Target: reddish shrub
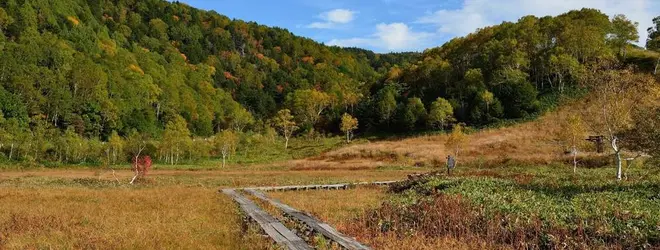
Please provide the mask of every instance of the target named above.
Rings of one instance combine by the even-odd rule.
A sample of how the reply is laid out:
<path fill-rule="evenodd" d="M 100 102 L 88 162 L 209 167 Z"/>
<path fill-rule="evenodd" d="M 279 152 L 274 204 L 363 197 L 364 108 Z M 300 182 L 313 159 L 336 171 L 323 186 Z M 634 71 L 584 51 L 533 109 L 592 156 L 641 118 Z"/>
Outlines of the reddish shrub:
<path fill-rule="evenodd" d="M 137 179 L 141 179 L 145 177 L 148 173 L 150 170 L 152 166 L 152 161 L 149 155 L 143 156 L 138 158 L 137 156 L 133 158 L 132 171 L 135 172 L 135 176 L 134 176 L 132 181 L 130 182 L 132 183 Z"/>

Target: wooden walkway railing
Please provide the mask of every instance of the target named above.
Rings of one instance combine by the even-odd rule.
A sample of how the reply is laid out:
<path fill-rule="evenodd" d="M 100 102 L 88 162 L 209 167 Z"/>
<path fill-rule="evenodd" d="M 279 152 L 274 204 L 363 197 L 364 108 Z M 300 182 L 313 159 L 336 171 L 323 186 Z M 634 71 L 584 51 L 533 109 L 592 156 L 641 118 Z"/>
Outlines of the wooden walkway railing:
<path fill-rule="evenodd" d="M 286 247 L 291 250 L 309 250 L 313 249 L 301 238 L 287 228 L 275 218 L 261 209 L 253 202 L 237 192 L 233 189 L 223 189 L 222 192 L 232 197 L 240 206 L 243 211 L 262 228 L 264 232 L 278 244 Z"/>
<path fill-rule="evenodd" d="M 316 232 L 335 242 L 344 248 L 352 250 L 365 250 L 370 248 L 363 245 L 356 240 L 341 233 L 331 226 L 322 222 L 315 218 L 278 201 L 268 197 L 263 193 L 255 189 L 244 189 L 248 192 L 258 198 L 268 202 L 281 210 L 286 214 L 303 223 Z"/>

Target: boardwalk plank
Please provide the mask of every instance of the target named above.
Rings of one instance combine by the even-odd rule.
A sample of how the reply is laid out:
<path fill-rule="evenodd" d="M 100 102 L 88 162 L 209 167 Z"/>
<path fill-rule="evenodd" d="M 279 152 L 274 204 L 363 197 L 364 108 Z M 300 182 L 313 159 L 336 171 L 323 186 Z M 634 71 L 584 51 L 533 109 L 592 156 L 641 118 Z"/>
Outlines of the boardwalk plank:
<path fill-rule="evenodd" d="M 257 222 L 265 233 L 278 244 L 282 245 L 292 250 L 309 250 L 313 249 L 301 238 L 296 235 L 275 218 L 266 212 L 260 209 L 256 204 L 233 189 L 223 189 L 222 192 L 231 197 L 238 203 L 240 208 L 253 220 Z"/>
<path fill-rule="evenodd" d="M 348 249 L 370 249 L 354 239 L 342 234 L 332 227 L 305 213 L 301 212 L 274 199 L 269 198 L 263 193 L 256 189 L 244 189 L 248 192 L 258 198 L 268 202 L 282 210 L 286 214 L 304 223 L 315 231 L 321 234 L 345 248 Z"/>

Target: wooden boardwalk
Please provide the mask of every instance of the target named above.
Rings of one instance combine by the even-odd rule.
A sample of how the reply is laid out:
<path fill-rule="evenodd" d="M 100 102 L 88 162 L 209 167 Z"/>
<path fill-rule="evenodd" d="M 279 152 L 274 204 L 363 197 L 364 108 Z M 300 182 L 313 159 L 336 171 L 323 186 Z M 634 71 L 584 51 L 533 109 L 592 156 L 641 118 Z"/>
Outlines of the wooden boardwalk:
<path fill-rule="evenodd" d="M 281 210 L 286 214 L 303 223 L 316 232 L 335 242 L 344 248 L 354 250 L 364 250 L 369 248 L 363 245 L 356 240 L 341 233 L 331 226 L 305 213 L 299 211 L 287 205 L 268 197 L 261 191 L 254 189 L 246 189 L 244 190 L 259 198 L 270 203 Z"/>
<path fill-rule="evenodd" d="M 262 228 L 264 232 L 278 244 L 286 247 L 291 250 L 311 250 L 313 248 L 307 244 L 304 240 L 291 231 L 275 218 L 261 209 L 253 202 L 237 192 L 233 189 L 223 189 L 222 192 L 232 197 L 240 206 L 243 211 Z"/>
<path fill-rule="evenodd" d="M 313 249 L 303 239 L 287 228 L 277 219 L 260 208 L 251 200 L 237 192 L 237 190 L 244 190 L 258 198 L 268 202 L 284 212 L 287 215 L 302 223 L 314 231 L 339 244 L 342 248 L 359 250 L 370 249 L 354 239 L 339 232 L 331 226 L 303 212 L 297 210 L 285 204 L 266 196 L 262 191 L 318 190 L 323 189 L 329 190 L 336 189 L 348 189 L 349 187 L 363 185 L 389 185 L 399 181 L 381 181 L 377 182 L 370 182 L 348 183 L 324 185 L 307 185 L 264 187 L 258 187 L 239 189 L 221 189 L 223 193 L 233 198 L 239 205 L 242 211 L 260 226 L 265 233 L 278 244 L 292 250 L 303 249 Z"/>
<path fill-rule="evenodd" d="M 337 190 L 342 189 L 346 189 L 352 186 L 365 185 L 390 185 L 399 181 L 379 181 L 377 182 L 368 182 L 350 183 L 346 183 L 323 185 L 300 185 L 284 186 L 262 187 L 258 187 L 244 188 L 247 190 L 273 191 L 289 191 L 310 190 L 318 190 L 323 189 L 330 190 L 334 189 Z"/>

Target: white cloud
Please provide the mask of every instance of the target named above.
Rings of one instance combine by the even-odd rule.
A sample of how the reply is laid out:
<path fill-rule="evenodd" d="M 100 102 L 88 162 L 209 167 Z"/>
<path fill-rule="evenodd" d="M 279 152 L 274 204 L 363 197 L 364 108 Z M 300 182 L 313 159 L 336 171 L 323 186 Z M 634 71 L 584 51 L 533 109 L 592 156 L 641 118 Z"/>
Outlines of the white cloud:
<path fill-rule="evenodd" d="M 532 0 L 463 0 L 461 7 L 457 9 L 442 9 L 428 14 L 418 19 L 417 23 L 437 25 L 438 33 L 447 36 L 462 36 L 472 32 L 481 27 L 498 24 L 504 21 L 515 21 L 519 18 L 526 15 L 544 16 L 549 15 L 557 15 L 572 10 L 584 8 L 593 8 L 598 9 L 611 17 L 616 14 L 623 14 L 633 21 L 639 22 L 640 45 L 644 45 L 647 35 L 646 29 L 651 26 L 653 17 L 660 12 L 660 3 L 656 0 Z"/>
<path fill-rule="evenodd" d="M 325 29 L 329 29 L 334 28 L 338 25 L 347 24 L 353 21 L 357 12 L 351 10 L 345 9 L 335 9 L 330 11 L 322 13 L 319 16 L 320 19 L 324 20 L 324 22 L 314 22 L 306 26 L 308 28 Z"/>
<path fill-rule="evenodd" d="M 350 10 L 344 9 L 336 9 L 331 11 L 321 14 L 321 18 L 329 22 L 345 24 L 350 22 L 354 19 L 354 15 L 356 12 Z"/>
<path fill-rule="evenodd" d="M 403 23 L 392 23 L 388 24 L 382 23 L 376 26 L 376 32 L 370 36 L 365 38 L 334 39 L 328 42 L 329 45 L 333 45 L 345 47 L 356 47 L 369 46 L 388 51 L 393 51 L 416 50 L 428 44 L 429 40 L 433 34 L 425 32 L 415 32 L 407 25 Z"/>

